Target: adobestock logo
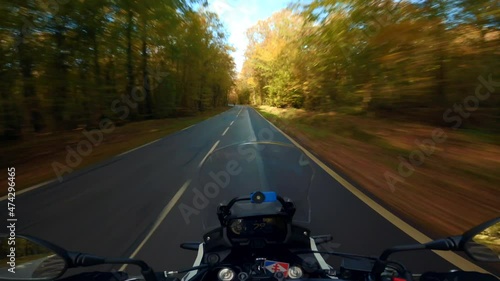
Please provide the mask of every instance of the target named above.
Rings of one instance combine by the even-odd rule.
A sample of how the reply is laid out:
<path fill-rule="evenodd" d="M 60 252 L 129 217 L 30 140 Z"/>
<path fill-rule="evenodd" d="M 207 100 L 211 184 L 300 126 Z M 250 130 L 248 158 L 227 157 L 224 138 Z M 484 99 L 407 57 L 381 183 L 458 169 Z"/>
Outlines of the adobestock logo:
<path fill-rule="evenodd" d="M 190 205 L 183 203 L 179 204 L 178 208 L 186 224 L 191 222 L 190 216 L 195 215 L 199 215 L 201 211 L 210 205 L 210 200 L 216 200 L 222 190 L 230 186 L 232 177 L 238 177 L 244 170 L 245 165 L 254 161 L 257 157 L 259 152 L 265 150 L 265 145 L 241 145 L 237 147 L 238 156 L 237 159 L 244 159 L 245 163 L 240 163 L 240 161 L 233 159 L 228 160 L 225 164 L 223 169 L 217 172 L 211 170 L 207 172 L 203 170 L 208 161 L 210 161 L 210 156 L 206 159 L 201 168 L 199 180 L 209 179 L 205 182 L 199 182 L 200 188 L 196 187 L 192 189 L 193 195 Z M 274 138 L 274 134 L 272 130 L 268 128 L 263 128 L 258 132 L 259 142 L 271 142 Z"/>

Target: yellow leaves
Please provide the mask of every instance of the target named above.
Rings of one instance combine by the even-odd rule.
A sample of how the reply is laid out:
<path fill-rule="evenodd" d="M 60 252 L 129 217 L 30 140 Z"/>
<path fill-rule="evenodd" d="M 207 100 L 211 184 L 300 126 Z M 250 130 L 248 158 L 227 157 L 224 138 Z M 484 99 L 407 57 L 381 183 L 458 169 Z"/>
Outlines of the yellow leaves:
<path fill-rule="evenodd" d="M 286 9 L 274 14 L 269 18 L 263 21 L 259 21 L 256 25 L 252 27 L 246 32 L 250 43 L 247 49 L 246 55 L 248 58 L 252 58 L 267 62 L 271 62 L 279 58 L 279 57 L 297 37 L 297 35 L 302 25 L 303 19 L 297 15 L 293 15 L 291 11 Z"/>
<path fill-rule="evenodd" d="M 395 64 L 408 60 L 408 53 L 401 51 L 397 52 L 396 52 L 388 54 L 384 56 L 381 56 L 378 60 L 382 63 L 391 63 Z"/>
<path fill-rule="evenodd" d="M 255 79 L 253 78 L 255 77 L 251 77 L 247 79 L 247 81 L 248 85 L 249 85 L 253 88 L 255 88 L 257 85 L 257 83 Z"/>
<path fill-rule="evenodd" d="M 406 106 L 421 106 L 427 102 L 434 102 L 445 95 L 453 96 L 459 87 L 469 87 L 470 82 L 463 79 L 466 75 L 474 76 L 485 65 L 489 70 L 496 66 L 492 59 L 499 49 L 496 43 L 500 38 L 500 31 L 491 31 L 485 25 L 467 25 L 462 22 L 450 22 L 449 14 L 436 8 L 424 8 L 405 1 L 378 0 L 368 3 L 362 0 L 337 1 L 333 0 L 313 0 L 313 5 L 302 9 L 302 19 L 287 11 L 260 22 L 248 32 L 251 39 L 247 54 L 246 72 L 249 82 L 264 101 L 279 104 L 299 101 L 301 97 L 306 107 L 316 109 L 344 103 L 370 105 L 370 109 L 396 108 L 399 104 Z M 467 67 L 475 70 L 464 71 Z M 341 3 L 333 8 L 334 3 Z M 303 23 L 306 18 L 311 21 Z"/>
<path fill-rule="evenodd" d="M 458 45 L 470 43 L 474 41 L 481 40 L 481 30 L 476 27 L 477 26 L 467 25 L 456 27 L 455 34 L 457 34 L 456 38 L 453 41 L 453 43 Z"/>
<path fill-rule="evenodd" d="M 499 49 L 497 44 L 496 48 L 494 42 L 500 40 L 500 31 L 490 30 L 492 31 L 484 31 L 480 30 L 478 26 L 472 25 L 464 25 L 456 28 L 453 33 L 454 34 L 454 38 L 451 42 L 452 47 L 456 53 L 472 55 L 477 54 L 488 52 L 492 53 Z M 485 46 L 484 46 L 483 42 L 488 43 L 493 46 L 490 50 Z M 482 49 L 477 47 L 483 45 Z"/>
<path fill-rule="evenodd" d="M 403 23 L 393 24 L 386 26 L 380 28 L 379 32 L 370 38 L 370 43 L 376 46 L 379 45 L 390 43 L 391 45 L 400 43 L 409 44 L 419 40 L 419 38 L 425 36 L 423 31 L 426 27 L 422 23 L 404 22 Z"/>
<path fill-rule="evenodd" d="M 500 40 L 500 31 L 490 31 L 485 34 L 484 39 L 485 41 L 489 41 Z"/>

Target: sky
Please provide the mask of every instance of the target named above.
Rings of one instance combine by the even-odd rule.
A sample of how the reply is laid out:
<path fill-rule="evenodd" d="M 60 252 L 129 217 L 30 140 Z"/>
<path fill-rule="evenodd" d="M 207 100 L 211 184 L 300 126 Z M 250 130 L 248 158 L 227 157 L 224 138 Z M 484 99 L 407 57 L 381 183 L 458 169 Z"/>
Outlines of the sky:
<path fill-rule="evenodd" d="M 239 74 L 243 65 L 244 59 L 244 55 L 248 42 L 246 35 L 246 30 L 257 23 L 259 20 L 263 20 L 269 17 L 274 13 L 282 9 L 286 8 L 290 0 L 209 0 L 209 6 L 210 10 L 216 12 L 221 20 L 224 22 L 226 28 L 230 35 L 229 42 L 237 50 L 232 54 L 236 65 L 236 70 Z"/>

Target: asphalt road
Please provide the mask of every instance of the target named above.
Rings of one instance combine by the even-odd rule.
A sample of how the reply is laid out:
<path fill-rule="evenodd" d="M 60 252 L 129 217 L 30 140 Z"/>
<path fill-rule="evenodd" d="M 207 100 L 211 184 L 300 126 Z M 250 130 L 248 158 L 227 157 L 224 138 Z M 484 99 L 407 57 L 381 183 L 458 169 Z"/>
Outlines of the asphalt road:
<path fill-rule="evenodd" d="M 192 204 L 193 190 L 198 185 L 196 180 L 200 164 L 210 150 L 236 143 L 248 141 L 270 141 L 290 143 L 289 139 L 278 131 L 250 107 L 236 106 L 227 111 L 184 130 L 168 136 L 141 148 L 113 158 L 87 169 L 70 174 L 61 182 L 53 183 L 18 196 L 15 201 L 18 220 L 18 233 L 30 234 L 55 243 L 69 250 L 74 250 L 112 257 L 127 257 L 131 255 L 146 261 L 157 271 L 189 268 L 197 253 L 179 249 L 180 242 L 201 240 L 203 229 L 201 221 L 202 215 L 193 216 L 187 225 L 178 207 L 181 203 Z M 312 212 L 310 228 L 314 234 L 333 234 L 334 242 L 329 244 L 330 249 L 361 254 L 378 255 L 384 249 L 393 245 L 415 243 L 415 240 L 360 200 L 322 169 L 316 166 L 316 174 L 310 190 Z M 434 270 L 443 271 L 457 268 L 432 252 L 415 252 L 408 254 L 398 254 L 393 257 L 401 261 L 415 272 Z M 1 219 L 5 222 L 6 201 L 2 201 Z"/>

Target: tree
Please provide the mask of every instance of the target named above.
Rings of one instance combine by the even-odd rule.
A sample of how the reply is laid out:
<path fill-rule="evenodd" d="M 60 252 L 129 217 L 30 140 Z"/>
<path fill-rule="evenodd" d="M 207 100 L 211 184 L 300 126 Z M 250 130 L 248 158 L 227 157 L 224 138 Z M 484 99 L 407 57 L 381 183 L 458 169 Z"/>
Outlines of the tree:
<path fill-rule="evenodd" d="M 314 0 L 307 4 L 294 4 L 291 10 L 284 10 L 257 24 L 248 30 L 249 45 L 238 88 L 242 97 L 246 97 L 246 90 L 250 89 L 250 101 L 255 104 L 265 104 L 282 107 L 286 106 L 303 107 L 310 110 L 331 111 L 345 106 L 356 107 L 384 116 L 393 116 L 427 122 L 436 125 L 443 125 L 443 110 L 475 93 L 478 83 L 477 76 L 492 74 L 500 62 L 498 56 L 500 33 L 498 22 L 499 7 L 494 0 L 470 1 L 466 0 L 444 1 L 440 0 L 414 1 L 402 1 L 380 0 L 366 2 L 362 0 Z M 496 96 L 481 105 L 484 126 L 492 129 L 498 109 L 499 100 Z M 467 120 L 466 126 L 478 121 L 472 118 Z"/>
<path fill-rule="evenodd" d="M 289 10 L 284 10 L 276 13 L 270 18 L 259 23 L 247 31 L 247 35 L 250 43 L 246 53 L 247 59 L 244 66 L 244 73 L 252 76 L 253 81 L 248 81 L 250 77 L 246 77 L 246 83 L 251 84 L 256 84 L 254 88 L 259 94 L 260 101 L 263 103 L 281 107 L 288 106 L 301 106 L 302 102 L 302 96 L 296 82 L 297 80 L 295 68 L 298 51 L 298 35 L 304 22 L 302 17 L 293 13 Z"/>
<path fill-rule="evenodd" d="M 0 126 L 4 137 L 19 137 L 27 133 L 72 129 L 83 126 L 95 127 L 104 116 L 122 122 L 152 118 L 160 118 L 191 114 L 227 103 L 227 96 L 233 87 L 234 67 L 224 28 L 214 13 L 210 14 L 204 9 L 205 3 L 195 12 L 193 6 L 203 1 L 165 0 L 96 0 L 40 2 L 30 0 L 10 1 L 0 4 L 1 13 L 6 15 L 1 23 L 0 60 L 0 112 L 2 116 Z M 139 90 L 143 92 L 144 99 L 125 101 Z M 127 107 L 126 111 L 116 110 L 116 102 Z M 23 132 L 28 125 L 32 128 Z"/>

